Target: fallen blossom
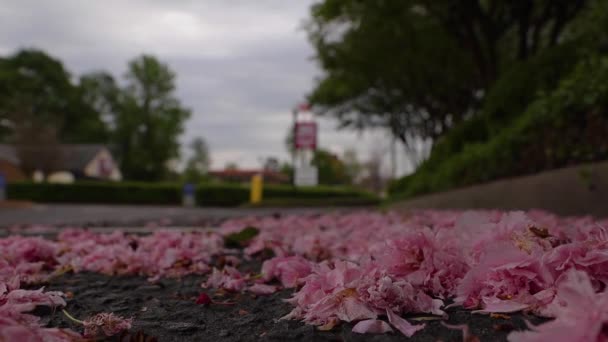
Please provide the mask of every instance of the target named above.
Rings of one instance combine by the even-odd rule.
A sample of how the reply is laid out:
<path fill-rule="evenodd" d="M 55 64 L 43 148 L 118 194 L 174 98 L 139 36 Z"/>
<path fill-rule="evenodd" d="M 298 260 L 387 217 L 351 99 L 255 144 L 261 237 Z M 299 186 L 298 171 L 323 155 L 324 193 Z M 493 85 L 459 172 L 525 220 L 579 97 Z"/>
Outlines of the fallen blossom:
<path fill-rule="evenodd" d="M 227 220 L 215 231 L 185 231 L 161 229 L 146 235 L 127 234 L 118 230 L 102 234 L 83 229 L 61 229 L 54 240 L 14 235 L 0 239 L 0 316 L 8 330 L 24 336 L 51 336 L 53 331 L 40 327 L 40 320 L 30 313 L 38 305 L 56 307 L 65 305 L 63 293 L 22 289 L 61 275 L 86 271 L 115 275 L 133 275 L 147 277 L 150 281 L 193 274 L 210 274 L 203 286 L 223 291 L 273 294 L 278 287 L 295 289 L 291 299 L 292 311 L 283 318 L 297 319 L 322 329 L 330 329 L 344 321 L 351 322 L 361 331 L 382 331 L 391 326 L 377 318 L 386 314 L 391 325 L 406 335 L 411 335 L 425 326 L 411 324 L 401 316 L 421 315 L 445 318 L 444 302 L 480 313 L 508 313 L 522 311 L 556 319 L 549 323 L 533 327 L 531 332 L 515 332 L 510 336 L 527 341 L 563 329 L 583 338 L 603 338 L 604 313 L 599 305 L 605 301 L 604 289 L 608 286 L 608 221 L 589 217 L 560 217 L 540 210 L 506 212 L 495 210 L 473 211 L 445 211 L 423 210 L 406 213 L 367 211 L 341 213 L 246 217 Z M 240 252 L 225 245 L 225 238 L 248 227 L 256 227 L 256 233 Z M 257 273 L 242 273 L 237 268 L 243 260 L 268 258 Z M 573 309 L 574 298 L 590 309 Z M 214 302 L 209 298 L 209 303 L 233 305 L 229 302 Z M 584 284 L 575 286 L 574 277 Z M 208 300 L 204 298 L 196 301 L 204 304 Z"/>
<path fill-rule="evenodd" d="M 381 320 L 371 319 L 365 320 L 359 322 L 353 327 L 352 332 L 362 334 L 366 333 L 375 334 L 381 334 L 390 332 L 394 332 L 393 331 L 389 324 Z"/>
<path fill-rule="evenodd" d="M 387 316 L 390 322 L 393 326 L 407 337 L 411 337 L 418 331 L 424 328 L 426 324 L 412 325 L 406 320 L 402 318 L 391 310 L 387 310 Z"/>
<path fill-rule="evenodd" d="M 556 300 L 553 304 L 555 307 L 553 311 L 557 318 L 550 322 L 536 326 L 531 326 L 531 331 L 522 331 L 512 332 L 508 337 L 509 341 L 518 342 L 552 341 L 559 342 L 608 341 L 608 336 L 604 328 L 608 320 L 608 293 L 604 291 L 597 294 L 592 285 L 591 280 L 586 272 L 570 270 L 563 278 L 558 287 Z"/>
<path fill-rule="evenodd" d="M 288 288 L 292 288 L 299 284 L 297 283 L 311 273 L 311 262 L 299 256 L 290 256 L 288 257 L 277 257 L 267 260 L 263 263 L 261 272 L 265 281 L 269 281 L 275 278 L 279 279 L 284 287 Z"/>
<path fill-rule="evenodd" d="M 109 337 L 131 328 L 132 319 L 126 319 L 120 316 L 115 315 L 112 313 L 99 313 L 83 321 L 84 331 L 84 337 Z"/>
<path fill-rule="evenodd" d="M 277 287 L 272 285 L 261 284 L 257 283 L 247 288 L 248 291 L 253 293 L 257 295 L 269 295 L 274 293 L 277 291 Z"/>
<path fill-rule="evenodd" d="M 221 270 L 216 269 L 218 268 L 213 268 L 212 273 L 207 280 L 203 285 L 203 287 L 210 288 L 218 288 L 224 289 L 228 291 L 232 291 L 237 292 L 243 290 L 246 286 L 246 280 L 240 272 L 236 269 L 230 266 L 226 266 Z"/>

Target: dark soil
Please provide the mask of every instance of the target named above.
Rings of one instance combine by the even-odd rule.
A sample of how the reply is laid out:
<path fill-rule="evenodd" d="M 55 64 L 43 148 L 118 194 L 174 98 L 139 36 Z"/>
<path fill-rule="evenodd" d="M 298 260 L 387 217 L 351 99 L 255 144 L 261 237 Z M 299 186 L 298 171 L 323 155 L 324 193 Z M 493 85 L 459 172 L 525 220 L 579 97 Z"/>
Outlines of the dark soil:
<path fill-rule="evenodd" d="M 379 335 L 363 335 L 352 333 L 352 324 L 343 324 L 328 332 L 319 331 L 314 327 L 295 321 L 277 320 L 291 310 L 291 306 L 281 300 L 290 297 L 292 291 L 284 290 L 271 296 L 255 296 L 251 294 L 228 294 L 218 297 L 209 292 L 216 301 L 234 303 L 230 305 L 211 304 L 206 306 L 196 304 L 195 300 L 203 290 L 200 285 L 205 278 L 201 276 L 190 276 L 180 279 L 163 279 L 153 285 L 143 277 L 129 276 L 109 276 L 91 273 L 76 274 L 67 274 L 53 280 L 45 289 L 69 292 L 74 295 L 68 302 L 67 309 L 73 316 L 82 319 L 99 312 L 110 312 L 134 319 L 131 337 L 141 330 L 145 336 L 154 337 L 159 341 L 406 341 L 462 341 L 462 332 L 444 327 L 439 321 L 428 321 L 426 327 L 409 339 L 399 333 Z M 539 318 L 514 315 L 507 319 L 475 314 L 459 309 L 448 310 L 450 324 L 468 324 L 472 333 L 482 341 L 505 341 L 508 333 L 514 329 L 525 329 L 524 317 L 535 324 L 540 322 Z M 43 322 L 52 327 L 68 327 L 79 331 L 79 326 L 71 322 L 60 312 L 52 312 L 48 309 L 38 309 L 37 314 L 43 317 Z"/>

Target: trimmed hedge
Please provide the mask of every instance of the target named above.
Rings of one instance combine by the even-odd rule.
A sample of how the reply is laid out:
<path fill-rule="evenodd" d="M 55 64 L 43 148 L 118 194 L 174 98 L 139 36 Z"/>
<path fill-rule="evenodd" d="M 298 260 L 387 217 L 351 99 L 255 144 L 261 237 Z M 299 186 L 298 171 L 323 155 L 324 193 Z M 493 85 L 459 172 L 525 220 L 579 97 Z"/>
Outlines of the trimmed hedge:
<path fill-rule="evenodd" d="M 158 204 L 165 205 L 181 203 L 182 199 L 181 188 L 175 184 L 159 184 L 127 182 L 118 183 L 85 181 L 72 184 L 58 184 L 25 182 L 9 183 L 7 187 L 7 199 L 28 200 L 37 202 L 60 203 L 105 203 L 112 204 L 117 203 L 140 204 Z"/>
<path fill-rule="evenodd" d="M 415 173 L 392 183 L 388 190 L 393 198 L 405 198 L 489 181 L 507 177 L 518 176 L 580 163 L 608 159 L 608 82 L 608 58 L 595 58 L 581 62 L 552 92 L 543 94 L 530 104 L 522 115 L 486 142 L 465 145 L 460 153 L 456 153 L 429 168 L 421 168 Z"/>
<path fill-rule="evenodd" d="M 129 182 L 112 183 L 102 182 L 77 182 L 73 184 L 60 184 L 20 182 L 7 184 L 7 198 L 15 200 L 28 200 L 37 202 L 58 203 L 90 203 L 180 205 L 182 201 L 182 185 L 175 183 L 151 183 Z M 332 199 L 346 201 L 353 200 L 367 203 L 378 202 L 378 198 L 369 193 L 349 188 L 335 187 L 322 187 L 296 188 L 291 186 L 265 185 L 264 190 L 264 199 L 274 201 L 277 205 L 283 200 L 295 200 L 299 201 Z M 197 204 L 203 206 L 238 206 L 249 202 L 250 191 L 248 186 L 236 184 L 221 184 L 206 183 L 197 185 L 195 195 L 197 200 Z"/>

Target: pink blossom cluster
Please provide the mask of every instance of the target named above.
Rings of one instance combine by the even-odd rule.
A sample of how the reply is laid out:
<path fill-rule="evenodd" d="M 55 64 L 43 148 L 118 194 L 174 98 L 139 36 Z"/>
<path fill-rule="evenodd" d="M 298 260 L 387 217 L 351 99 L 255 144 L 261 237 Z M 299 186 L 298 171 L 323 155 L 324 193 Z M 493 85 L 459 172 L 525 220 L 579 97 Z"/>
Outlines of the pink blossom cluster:
<path fill-rule="evenodd" d="M 80 229 L 70 229 L 59 234 L 58 241 L 60 251 L 57 255 L 57 259 L 60 264 L 68 267 L 76 272 L 87 271 L 102 273 L 111 275 L 118 274 L 131 274 L 144 275 L 157 279 L 164 276 L 177 277 L 194 273 L 203 274 L 210 270 L 209 266 L 212 256 L 217 255 L 223 252 L 223 239 L 218 233 L 204 232 L 185 232 L 165 230 L 160 230 L 146 236 L 129 235 L 118 231 L 108 234 L 98 234 Z"/>
<path fill-rule="evenodd" d="M 50 291 L 44 292 L 42 288 L 35 290 L 20 289 L 20 282 L 12 276 L 10 283 L 0 279 L 0 341 L 34 341 L 57 342 L 82 341 L 83 337 L 78 333 L 69 329 L 47 328 L 41 326 L 40 318 L 29 313 L 39 306 L 47 306 L 55 310 L 66 306 L 63 293 L 58 291 Z M 84 326 L 84 337 L 102 337 L 114 335 L 131 327 L 131 320 L 116 316 L 110 313 L 101 313 L 83 321 L 75 320 Z"/>
<path fill-rule="evenodd" d="M 38 290 L 29 290 L 19 289 L 19 282 L 14 280 L 8 284 L 0 279 L 0 341 L 50 341 L 54 342 L 67 341 L 71 341 L 80 336 L 71 331 L 63 329 L 45 328 L 40 326 L 38 317 L 28 313 L 33 310 L 38 306 L 48 306 L 55 308 L 67 305 L 63 298 L 63 293 L 54 291 L 44 292 L 42 288 Z"/>
<path fill-rule="evenodd" d="M 592 327 L 578 341 L 608 340 L 603 324 L 608 324 L 608 311 L 600 309 L 608 279 L 608 221 L 596 221 L 589 217 L 563 218 L 541 211 L 517 212 L 482 211 L 422 211 L 409 215 L 369 213 L 364 212 L 345 215 L 299 216 L 280 218 L 248 218 L 229 221 L 223 225 L 222 231 L 229 232 L 245 226 L 256 226 L 262 230 L 245 251 L 252 255 L 269 248 L 281 258 L 294 255 L 318 261 L 312 265 L 310 274 L 295 281 L 304 284 L 289 301 L 296 307 L 286 318 L 296 318 L 321 327 L 332 326 L 340 321 L 357 322 L 354 332 L 384 332 L 392 330 L 391 325 L 409 337 L 424 326 L 409 324 L 402 315 L 419 313 L 444 315 L 444 305 L 449 298 L 457 305 L 482 313 L 505 313 L 524 311 L 547 317 L 558 317 L 550 324 L 567 329 L 568 324 Z M 542 325 L 530 332 L 510 334 L 511 341 L 548 340 L 560 335 L 547 335 L 550 330 Z M 578 316 L 569 312 L 584 312 L 584 307 L 571 308 L 594 300 L 598 311 Z M 269 274 L 276 271 L 269 267 L 262 273 Z M 380 319 L 386 316 L 390 325 Z M 574 292 L 578 301 L 572 300 Z M 569 337 L 561 340 L 575 341 Z M 285 287 L 293 287 L 290 281 Z"/>
<path fill-rule="evenodd" d="M 37 237 L 24 237 L 16 235 L 0 239 L 0 341 L 64 341 L 81 340 L 81 336 L 73 331 L 67 330 L 44 328 L 40 326 L 38 317 L 27 313 L 37 306 L 49 306 L 56 308 L 67 305 L 61 292 L 45 292 L 20 289 L 21 284 L 32 284 L 51 279 L 56 275 L 69 271 L 88 271 L 109 274 L 135 274 L 148 276 L 155 279 L 165 276 L 174 277 L 192 273 L 204 273 L 209 271 L 209 265 L 212 257 L 223 252 L 223 238 L 215 233 L 186 233 L 175 231 L 159 231 L 147 236 L 126 235 L 118 231 L 107 234 L 97 234 L 81 229 L 69 229 L 60 233 L 56 241 L 47 240 Z M 132 321 L 107 313 L 102 313 L 82 321 L 73 319 L 76 323 L 84 325 L 86 336 L 112 335 L 130 327 Z"/>
<path fill-rule="evenodd" d="M 608 322 L 606 285 L 608 280 L 608 221 L 589 218 L 564 218 L 540 211 L 518 212 L 486 211 L 418 211 L 405 214 L 364 211 L 345 214 L 301 215 L 278 217 L 251 217 L 228 220 L 214 232 L 183 232 L 175 230 L 159 230 L 147 235 L 130 235 L 118 231 L 100 235 L 83 229 L 63 230 L 54 241 L 39 238 L 12 236 L 0 240 L 0 324 L 51 336 L 62 336 L 71 332 L 40 328 L 35 317 L 27 313 L 38 305 L 65 306 L 60 293 L 29 292 L 19 289 L 20 283 L 35 283 L 66 271 L 141 275 L 152 279 L 210 273 L 202 287 L 238 291 L 248 291 L 261 295 L 274 293 L 280 288 L 292 288 L 295 292 L 288 301 L 294 308 L 285 318 L 298 319 L 323 329 L 330 329 L 341 322 L 353 322 L 356 333 L 383 333 L 395 330 L 409 336 L 424 328 L 424 324 L 413 324 L 403 317 L 419 314 L 446 317 L 446 304 L 461 306 L 479 313 L 507 313 L 521 311 L 554 318 L 552 322 L 509 335 L 511 341 L 536 341 L 561 338 L 552 331 L 561 329 L 577 331 L 578 341 L 608 340 L 604 327 Z M 252 226 L 260 231 L 244 248 L 244 259 L 266 255 L 271 251 L 275 257 L 264 261 L 259 273 L 241 273 L 236 267 L 243 261 L 238 251 L 224 248 L 224 236 Z M 129 320 L 117 320 L 106 314 L 91 320 L 90 330 L 104 331 L 100 322 L 123 329 L 131 325 Z M 223 266 L 216 268 L 218 258 Z"/>

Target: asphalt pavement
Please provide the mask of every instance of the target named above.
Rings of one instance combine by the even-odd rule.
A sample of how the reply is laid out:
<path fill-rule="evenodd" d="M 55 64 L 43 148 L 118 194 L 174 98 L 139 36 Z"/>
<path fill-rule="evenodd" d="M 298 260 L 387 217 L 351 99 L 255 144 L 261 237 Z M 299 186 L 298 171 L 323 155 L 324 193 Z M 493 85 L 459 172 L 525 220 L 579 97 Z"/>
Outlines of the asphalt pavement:
<path fill-rule="evenodd" d="M 323 213 L 333 211 L 345 211 L 354 209 L 326 208 L 194 208 L 159 206 L 88 205 L 56 204 L 35 204 L 31 206 L 16 208 L 0 208 L 0 227 L 9 227 L 17 225 L 107 226 L 140 226 L 148 224 L 179 226 L 208 226 L 228 218 L 254 215 L 256 216 Z"/>

